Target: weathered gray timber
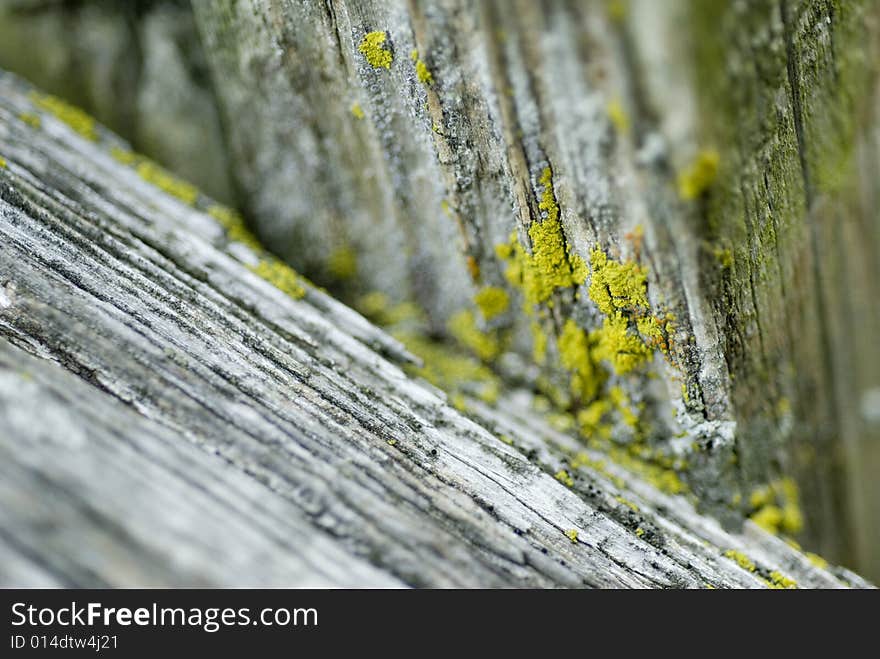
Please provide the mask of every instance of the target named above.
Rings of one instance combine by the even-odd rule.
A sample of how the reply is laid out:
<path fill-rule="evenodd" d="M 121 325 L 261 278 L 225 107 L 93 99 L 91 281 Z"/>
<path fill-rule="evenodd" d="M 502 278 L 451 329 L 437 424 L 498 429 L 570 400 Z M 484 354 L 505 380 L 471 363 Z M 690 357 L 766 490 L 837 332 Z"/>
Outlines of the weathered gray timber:
<path fill-rule="evenodd" d="M 7 73 L 0 76 L 0 486 L 0 584 L 5 585 L 251 585 L 740 587 L 869 585 L 847 570 L 827 567 L 750 523 L 737 533 L 696 512 L 688 497 L 662 493 L 639 476 L 584 449 L 577 438 L 554 429 L 528 402 L 531 392 L 504 387 L 496 404 L 468 399 L 469 417 L 450 406 L 442 392 L 405 374 L 401 366 L 414 358 L 396 341 L 262 253 L 213 201 L 132 156 L 120 139 L 60 104 L 51 102 Z"/>
<path fill-rule="evenodd" d="M 296 3 L 280 0 L 192 3 L 223 114 L 235 178 L 260 236 L 271 249 L 350 300 L 373 289 L 424 308 L 430 331 L 470 341 L 488 362 L 506 350 L 528 356 L 541 345 L 544 388 L 569 411 L 585 410 L 584 437 L 609 434 L 621 445 L 641 443 L 690 465 L 681 475 L 715 515 L 748 515 L 784 533 L 798 533 L 825 552 L 875 570 L 880 534 L 880 492 L 872 475 L 880 468 L 880 343 L 880 222 L 878 218 L 878 4 L 870 0 L 792 0 L 729 2 L 573 2 L 413 0 Z M 635 279 L 602 301 L 601 272 L 606 261 Z M 501 313 L 481 314 L 480 294 L 501 289 L 510 301 Z M 779 514 L 793 499 L 790 476 L 799 482 L 802 514 Z M 612 341 L 613 318 L 628 320 L 628 330 Z M 350 267 L 338 268 L 339 254 L 352 254 Z M 567 386 L 570 373 L 592 386 Z"/>

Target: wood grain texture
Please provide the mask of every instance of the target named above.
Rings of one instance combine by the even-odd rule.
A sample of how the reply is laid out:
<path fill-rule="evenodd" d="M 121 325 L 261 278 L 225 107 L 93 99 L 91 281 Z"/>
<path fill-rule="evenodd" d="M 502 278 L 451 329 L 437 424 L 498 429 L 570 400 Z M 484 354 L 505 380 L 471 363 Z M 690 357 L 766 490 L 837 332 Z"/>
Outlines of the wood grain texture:
<path fill-rule="evenodd" d="M 0 76 L 0 383 L 0 578 L 3 585 L 267 585 L 701 587 L 763 587 L 776 571 L 806 586 L 868 585 L 847 570 L 818 568 L 806 555 L 751 525 L 741 532 L 726 532 L 716 520 L 699 514 L 685 496 L 668 496 L 620 466 L 578 468 L 569 487 L 552 476 L 582 446 L 522 401 L 529 392 L 506 388 L 495 405 L 469 400 L 470 417 L 451 407 L 442 392 L 406 375 L 400 366 L 414 359 L 399 343 L 307 282 L 299 300 L 284 293 L 251 271 L 266 256 L 230 236 L 207 211 L 217 206 L 202 194 L 185 204 L 149 182 L 115 156 L 127 145 L 100 126 L 88 140 L 37 104 L 30 87 L 8 74 Z M 755 570 L 743 569 L 727 552 L 749 557 Z"/>

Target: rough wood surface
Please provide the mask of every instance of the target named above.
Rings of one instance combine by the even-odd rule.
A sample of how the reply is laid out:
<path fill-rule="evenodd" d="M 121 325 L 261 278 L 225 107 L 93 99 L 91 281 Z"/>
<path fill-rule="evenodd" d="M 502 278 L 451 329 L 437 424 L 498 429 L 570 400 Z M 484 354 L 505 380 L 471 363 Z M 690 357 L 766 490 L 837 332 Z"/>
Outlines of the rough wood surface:
<path fill-rule="evenodd" d="M 0 479 L 0 581 L 4 585 L 122 585 L 203 584 L 479 586 L 760 587 L 770 584 L 832 587 L 869 585 L 845 569 L 829 568 L 751 524 L 737 533 L 696 512 L 689 498 L 662 493 L 640 476 L 591 453 L 532 408 L 528 391 L 504 387 L 496 404 L 468 398 L 469 417 L 451 406 L 443 393 L 401 370 L 413 358 L 399 343 L 344 306 L 272 261 L 210 200 L 131 156 L 124 142 L 62 106 L 50 103 L 12 75 L 0 75 Z M 268 262 L 286 293 L 257 275 Z M 562 466 L 570 468 L 568 485 L 552 475 Z"/>
<path fill-rule="evenodd" d="M 599 390 L 567 398 L 562 406 L 575 410 L 607 402 L 615 386 L 625 391 L 628 403 L 602 421 L 622 444 L 637 438 L 665 454 L 689 461 L 683 477 L 715 515 L 768 517 L 749 503 L 753 493 L 793 476 L 800 482 L 807 539 L 831 554 L 876 569 L 880 494 L 872 484 L 880 456 L 876 401 L 880 385 L 877 180 L 878 12 L 871 0 L 755 0 L 743 2 L 500 2 L 335 0 L 321 4 L 276 0 L 193 4 L 226 125 L 229 147 L 245 205 L 266 245 L 353 302 L 373 289 L 425 309 L 429 331 L 470 341 L 492 358 L 478 333 L 500 340 L 506 350 L 531 358 L 533 344 L 547 340 L 545 378 L 564 391 L 573 368 L 563 353 L 568 321 L 598 337 L 606 317 L 592 295 L 597 246 L 613 260 L 645 266 L 650 313 L 675 319 L 653 341 L 654 358 L 625 373 L 596 358 Z M 528 280 L 511 283 L 510 237 L 541 262 L 542 241 L 558 213 L 559 262 L 543 260 L 544 276 L 558 275 L 551 295 L 529 300 Z M 472 303 L 487 287 L 505 289 L 511 301 L 506 312 L 489 318 Z M 639 418 L 635 434 L 623 421 L 629 411 Z M 351 267 L 338 269 L 339 255 L 351 255 Z M 590 266 L 589 276 L 575 266 L 578 258 Z M 680 434 L 695 441 L 670 442 Z"/>

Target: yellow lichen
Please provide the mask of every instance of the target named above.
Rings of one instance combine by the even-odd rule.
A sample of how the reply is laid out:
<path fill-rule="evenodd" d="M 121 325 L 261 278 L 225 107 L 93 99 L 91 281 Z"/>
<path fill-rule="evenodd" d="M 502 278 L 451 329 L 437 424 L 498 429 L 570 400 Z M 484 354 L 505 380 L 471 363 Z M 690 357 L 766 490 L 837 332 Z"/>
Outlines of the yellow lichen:
<path fill-rule="evenodd" d="M 509 245 L 496 246 L 496 255 L 509 262 L 505 275 L 512 284 L 522 289 L 527 301 L 533 305 L 548 301 L 556 290 L 581 285 L 589 272 L 585 262 L 578 254 L 570 254 L 567 250 L 560 220 L 560 210 L 554 194 L 551 169 L 546 167 L 538 181 L 542 191 L 538 206 L 542 214 L 542 220 L 533 222 L 528 231 L 531 244 L 531 254 L 527 253 L 519 242 L 514 232 L 511 236 Z"/>
<path fill-rule="evenodd" d="M 18 118 L 25 123 L 33 128 L 40 128 L 41 124 L 41 120 L 39 115 L 31 113 L 24 112 L 19 114 Z"/>
<path fill-rule="evenodd" d="M 570 529 L 564 532 L 566 535 L 573 544 L 577 544 L 578 540 L 578 531 L 575 529 Z"/>
<path fill-rule="evenodd" d="M 474 298 L 475 303 L 479 309 L 484 319 L 490 320 L 506 312 L 509 306 L 509 296 L 506 290 L 499 287 L 487 286 L 478 291 Z"/>
<path fill-rule="evenodd" d="M 113 158 L 124 165 L 134 166 L 136 171 L 141 178 L 189 205 L 194 205 L 200 195 L 197 187 L 184 180 L 177 177 L 147 158 L 121 147 L 113 146 L 110 151 Z"/>
<path fill-rule="evenodd" d="M 724 552 L 724 556 L 736 562 L 742 568 L 750 572 L 756 572 L 756 564 L 743 553 L 737 550 L 729 549 Z"/>
<path fill-rule="evenodd" d="M 81 110 L 54 96 L 33 92 L 29 95 L 32 102 L 40 108 L 52 114 L 85 138 L 93 141 L 97 140 L 96 124 L 93 118 Z"/>
<path fill-rule="evenodd" d="M 0 157 L 0 168 L 6 168 L 7 166 L 7 161 L 2 157 Z"/>
<path fill-rule="evenodd" d="M 615 496 L 615 498 L 618 502 L 626 506 L 635 512 L 639 512 L 639 507 L 635 504 L 627 499 L 619 495 Z"/>
<path fill-rule="evenodd" d="M 759 526 L 769 532 L 774 534 L 778 533 L 783 519 L 783 511 L 778 506 L 772 505 L 766 505 L 749 517 Z"/>
<path fill-rule="evenodd" d="M 607 9 L 609 17 L 614 23 L 621 23 L 625 20 L 629 10 L 628 4 L 628 0 L 607 0 Z"/>
<path fill-rule="evenodd" d="M 410 55 L 411 59 L 415 63 L 415 67 L 417 78 L 420 82 L 426 85 L 431 85 L 433 82 L 433 77 L 427 66 L 422 59 L 419 58 L 418 49 L 413 49 Z"/>
<path fill-rule="evenodd" d="M 769 484 L 756 488 L 750 495 L 749 502 L 751 509 L 749 516 L 754 522 L 769 532 L 775 534 L 782 532 L 793 534 L 799 533 L 803 526 L 803 516 L 800 509 L 798 487 L 791 478 L 783 478 Z"/>
<path fill-rule="evenodd" d="M 810 552 L 806 552 L 805 555 L 812 565 L 818 568 L 822 569 L 826 569 L 830 566 L 827 560 L 817 554 Z"/>
<path fill-rule="evenodd" d="M 382 47 L 386 41 L 388 35 L 383 31 L 373 31 L 365 35 L 359 44 L 358 49 L 364 56 L 369 64 L 375 68 L 384 68 L 389 69 L 393 59 L 392 52 Z"/>
<path fill-rule="evenodd" d="M 679 174 L 678 181 L 678 189 L 680 197 L 684 200 L 692 200 L 698 198 L 710 188 L 716 178 L 720 156 L 716 150 L 706 149 L 700 152 L 688 168 Z"/>
<path fill-rule="evenodd" d="M 487 362 L 494 360 L 500 353 L 501 347 L 497 338 L 494 333 L 481 330 L 477 325 L 473 312 L 469 310 L 463 310 L 454 315 L 447 324 L 447 328 L 452 336 L 463 346 L 469 349 L 479 358 Z"/>
<path fill-rule="evenodd" d="M 263 249 L 259 241 L 247 227 L 242 216 L 237 212 L 230 208 L 219 204 L 213 204 L 207 209 L 207 213 L 216 219 L 221 225 L 225 229 L 227 238 L 231 241 L 241 243 L 249 247 L 256 252 L 261 253 Z"/>
<path fill-rule="evenodd" d="M 607 362 L 617 374 L 625 374 L 650 360 L 652 356 L 652 350 L 648 348 L 640 337 L 630 332 L 628 328 L 628 323 L 622 315 L 616 313 L 605 319 L 602 327 L 590 334 L 596 344 L 592 354 L 595 360 Z"/>
<path fill-rule="evenodd" d="M 446 344 L 428 339 L 416 333 L 395 332 L 394 336 L 404 344 L 408 350 L 423 360 L 424 367 L 407 367 L 410 372 L 421 377 L 452 395 L 461 395 L 460 402 L 464 402 L 462 391 L 474 395 L 489 403 L 493 403 L 497 400 L 500 390 L 500 382 L 497 376 L 484 364 Z"/>
<path fill-rule="evenodd" d="M 715 247 L 713 252 L 716 259 L 722 268 L 729 269 L 733 266 L 733 255 L 731 250 L 727 248 Z"/>
<path fill-rule="evenodd" d="M 591 253 L 591 281 L 589 289 L 589 296 L 603 313 L 610 315 L 620 310 L 633 311 L 648 308 L 646 277 L 646 270 L 634 262 L 617 262 L 610 259 L 600 247 L 596 247 Z"/>
<path fill-rule="evenodd" d="M 360 104 L 356 102 L 351 106 L 350 111 L 351 113 L 356 119 L 361 120 L 365 118 L 365 114 Z"/>
<path fill-rule="evenodd" d="M 145 180 L 189 205 L 193 205 L 199 197 L 199 190 L 193 185 L 171 174 L 166 170 L 150 160 L 143 158 L 136 166 L 137 173 Z"/>
<path fill-rule="evenodd" d="M 574 487 L 574 480 L 567 471 L 563 469 L 557 472 L 554 477 L 559 481 L 568 487 Z"/>
<path fill-rule="evenodd" d="M 571 390 L 574 395 L 587 400 L 591 400 L 595 398 L 604 379 L 604 375 L 597 371 L 594 360 L 590 353 L 590 342 L 587 333 L 577 325 L 573 319 L 568 318 L 558 338 L 557 343 L 561 365 L 567 370 L 571 372 Z"/>
<path fill-rule="evenodd" d="M 626 134 L 629 129 L 629 118 L 619 98 L 613 98 L 607 105 L 606 110 L 608 117 L 617 131 L 622 134 Z"/>
<path fill-rule="evenodd" d="M 540 323 L 533 321 L 530 326 L 533 340 L 533 344 L 532 348 L 533 358 L 536 364 L 542 365 L 546 362 L 547 346 L 547 336 Z"/>
<path fill-rule="evenodd" d="M 797 589 L 797 582 L 793 579 L 785 575 L 777 570 L 775 570 L 770 572 L 768 581 L 766 580 L 770 587 L 776 589 Z"/>
<path fill-rule="evenodd" d="M 357 253 L 349 246 L 342 246 L 333 251 L 329 256 L 327 263 L 327 268 L 331 276 L 338 280 L 348 280 L 354 277 L 357 273 Z"/>
<path fill-rule="evenodd" d="M 250 270 L 283 292 L 287 293 L 291 298 L 298 299 L 305 297 L 306 290 L 302 283 L 299 275 L 286 264 L 274 257 L 269 256 L 260 260 L 256 266 L 249 266 Z"/>
<path fill-rule="evenodd" d="M 635 530 L 635 534 L 640 538 L 643 537 L 646 533 L 646 532 L 643 528 L 639 527 Z"/>

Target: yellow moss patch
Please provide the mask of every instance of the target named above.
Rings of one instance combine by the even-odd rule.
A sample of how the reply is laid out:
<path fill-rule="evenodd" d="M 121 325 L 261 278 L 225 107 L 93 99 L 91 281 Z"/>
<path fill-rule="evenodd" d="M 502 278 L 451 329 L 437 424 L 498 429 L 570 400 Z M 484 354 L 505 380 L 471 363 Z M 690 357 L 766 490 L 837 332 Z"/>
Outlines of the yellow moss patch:
<path fill-rule="evenodd" d="M 383 45 L 386 41 L 387 35 L 385 31 L 373 31 L 365 35 L 359 44 L 358 49 L 364 56 L 369 64 L 375 68 L 384 68 L 389 69 L 393 59 L 392 52 L 384 48 Z"/>
<path fill-rule="evenodd" d="M 701 150 L 688 168 L 679 174 L 678 181 L 679 196 L 684 200 L 692 200 L 698 198 L 709 189 L 714 182 L 717 175 L 718 166 L 720 157 L 717 151 L 710 149 Z"/>
<path fill-rule="evenodd" d="M 475 296 L 474 301 L 481 313 L 484 319 L 490 320 L 506 312 L 509 307 L 509 295 L 503 288 L 489 286 L 481 289 Z"/>
<path fill-rule="evenodd" d="M 33 103 L 40 108 L 52 114 L 85 138 L 93 141 L 97 140 L 97 136 L 95 120 L 80 109 L 54 96 L 32 92 L 29 97 Z"/>
<path fill-rule="evenodd" d="M 305 296 L 306 291 L 298 274 L 286 264 L 274 257 L 268 257 L 260 260 L 256 266 L 248 266 L 251 271 L 294 299 L 300 299 Z"/>

